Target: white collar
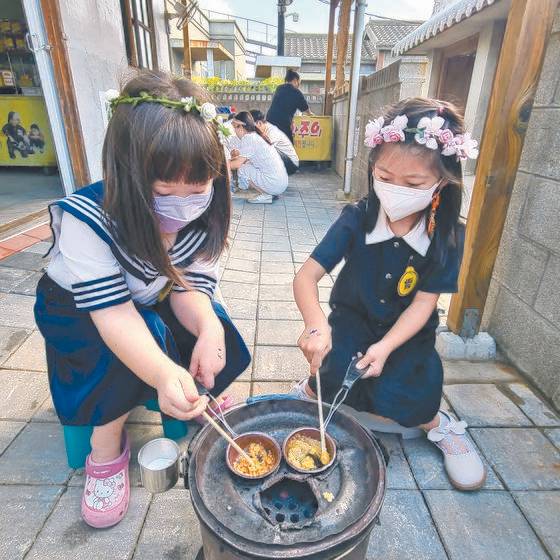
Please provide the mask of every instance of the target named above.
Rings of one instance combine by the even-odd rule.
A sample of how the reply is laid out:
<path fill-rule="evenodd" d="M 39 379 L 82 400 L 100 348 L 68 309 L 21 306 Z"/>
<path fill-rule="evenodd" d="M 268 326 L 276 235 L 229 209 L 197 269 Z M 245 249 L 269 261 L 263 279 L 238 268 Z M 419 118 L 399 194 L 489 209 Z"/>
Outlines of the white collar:
<path fill-rule="evenodd" d="M 430 238 L 427 231 L 425 219 L 420 219 L 414 227 L 405 235 L 402 238 L 408 245 L 422 256 L 426 255 L 431 242 Z M 396 237 L 393 231 L 391 230 L 387 216 L 382 207 L 380 205 L 377 221 L 373 230 L 366 234 L 365 243 L 368 245 L 382 242 Z"/>

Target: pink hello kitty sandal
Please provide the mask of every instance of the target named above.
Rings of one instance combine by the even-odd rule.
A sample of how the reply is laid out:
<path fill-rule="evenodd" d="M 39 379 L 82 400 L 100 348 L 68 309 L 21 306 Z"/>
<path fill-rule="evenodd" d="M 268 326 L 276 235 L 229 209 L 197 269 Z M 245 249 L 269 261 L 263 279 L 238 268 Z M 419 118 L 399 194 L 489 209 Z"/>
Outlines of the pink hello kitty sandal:
<path fill-rule="evenodd" d="M 106 528 L 118 524 L 126 513 L 129 505 L 130 489 L 128 469 L 130 458 L 130 449 L 127 435 L 123 432 L 123 450 L 120 456 L 110 462 L 101 464 L 93 461 L 90 453 L 86 460 L 85 470 L 86 478 L 81 508 L 83 520 L 89 525 L 95 528 Z"/>

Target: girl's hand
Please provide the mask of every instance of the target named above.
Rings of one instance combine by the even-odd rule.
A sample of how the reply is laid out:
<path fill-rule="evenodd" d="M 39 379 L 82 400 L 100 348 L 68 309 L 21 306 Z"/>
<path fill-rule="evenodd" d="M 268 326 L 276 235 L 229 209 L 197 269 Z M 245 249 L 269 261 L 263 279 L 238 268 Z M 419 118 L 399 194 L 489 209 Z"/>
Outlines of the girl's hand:
<path fill-rule="evenodd" d="M 232 149 L 230 153 L 231 158 L 235 158 L 239 156 L 240 155 L 240 151 L 237 149 Z"/>
<path fill-rule="evenodd" d="M 323 360 L 332 347 L 331 328 L 326 324 L 317 328 L 306 328 L 298 339 L 298 346 L 301 349 L 310 365 L 310 374 L 315 375 L 322 364 Z"/>
<path fill-rule="evenodd" d="M 200 333 L 192 353 L 190 367 L 190 371 L 194 378 L 210 391 L 214 386 L 214 378 L 224 369 L 226 362 L 225 337 L 223 326 L 216 317 Z"/>
<path fill-rule="evenodd" d="M 208 398 L 204 396 L 200 396 L 191 375 L 183 368 L 175 364 L 161 379 L 156 388 L 158 395 L 158 402 L 161 411 L 169 416 L 182 420 L 189 420 L 198 416 L 205 410 L 208 404 Z"/>
<path fill-rule="evenodd" d="M 379 377 L 382 373 L 384 365 L 391 352 L 381 341 L 374 344 L 369 347 L 366 353 L 356 365 L 359 370 L 368 367 L 368 369 L 361 379 L 372 377 Z"/>

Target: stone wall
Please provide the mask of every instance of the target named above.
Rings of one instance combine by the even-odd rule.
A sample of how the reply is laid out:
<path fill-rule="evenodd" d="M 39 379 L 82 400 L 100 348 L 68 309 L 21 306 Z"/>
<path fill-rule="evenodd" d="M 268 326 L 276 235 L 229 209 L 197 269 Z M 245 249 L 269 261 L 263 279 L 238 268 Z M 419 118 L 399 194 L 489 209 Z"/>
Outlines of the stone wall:
<path fill-rule="evenodd" d="M 351 183 L 351 193 L 353 198 L 358 198 L 366 194 L 368 186 L 367 175 L 369 149 L 363 145 L 364 131 L 368 121 L 380 114 L 385 106 L 406 97 L 422 95 L 426 85 L 427 66 L 428 60 L 424 57 L 409 56 L 398 60 L 378 71 L 361 79 L 358 100 L 357 117 L 355 135 L 356 141 Z M 335 146 L 335 169 L 340 176 L 344 176 L 346 139 L 348 95 L 336 98 L 333 106 Z"/>
<path fill-rule="evenodd" d="M 560 69 L 560 9 L 552 33 L 526 137 L 522 156 L 513 191 L 482 325 L 494 336 L 499 347 L 511 361 L 533 381 L 556 405 L 560 408 L 560 159 Z"/>

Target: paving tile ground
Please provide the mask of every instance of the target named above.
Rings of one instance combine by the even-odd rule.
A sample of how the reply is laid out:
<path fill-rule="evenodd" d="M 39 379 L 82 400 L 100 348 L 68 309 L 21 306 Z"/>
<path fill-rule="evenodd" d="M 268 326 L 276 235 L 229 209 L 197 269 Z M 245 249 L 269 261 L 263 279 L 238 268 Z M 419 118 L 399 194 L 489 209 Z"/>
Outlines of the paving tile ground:
<path fill-rule="evenodd" d="M 528 560 L 544 560 L 549 558 L 533 529 L 509 493 L 497 491 L 482 491 L 475 493 L 464 493 L 452 491 L 429 490 L 424 493 L 427 503 L 451 560 L 484 560 L 491 559 Z"/>
<path fill-rule="evenodd" d="M 526 517 L 531 523 L 537 535 L 542 541 L 552 558 L 560 558 L 560 492 L 550 492 L 542 491 L 536 492 L 527 491 L 523 492 L 517 492 L 512 495 Z"/>
<path fill-rule="evenodd" d="M 425 560 L 490 558 L 497 560 L 560 558 L 559 524 L 560 490 L 560 423 L 558 415 L 518 373 L 507 364 L 456 362 L 445 364 L 445 396 L 442 405 L 471 423 L 470 432 L 490 473 L 483 491 L 467 494 L 452 489 L 443 469 L 440 452 L 424 439 L 402 441 L 397 435 L 378 434 L 390 458 L 387 474 L 387 491 L 379 525 L 374 526 L 367 559 Z M 0 560 L 98 559 L 125 560 L 194 559 L 201 543 L 198 525 L 187 491 L 179 484 L 167 494 L 151 496 L 141 488 L 135 453 L 144 442 L 162 434 L 159 414 L 138 407 L 129 418 L 129 430 L 133 447 L 131 508 L 124 522 L 109 531 L 94 531 L 81 522 L 79 511 L 83 472 L 66 466 L 62 433 L 49 395 L 44 350 L 33 320 L 33 293 L 45 262 L 40 256 L 48 246 L 42 242 L 0 261 L 0 499 Z M 330 172 L 305 172 L 291 178 L 291 187 L 282 199 L 270 206 L 255 206 L 234 200 L 230 247 L 222 259 L 221 296 L 247 342 L 254 361 L 229 391 L 239 400 L 262 394 L 286 392 L 307 373 L 307 365 L 296 344 L 303 325 L 293 302 L 291 283 L 294 274 L 343 208 L 335 198 L 341 180 Z M 321 282 L 319 293 L 324 309 L 340 266 Z M 446 318 L 449 297 L 440 298 L 440 316 Z M 179 443 L 184 449 L 189 438 Z"/>

